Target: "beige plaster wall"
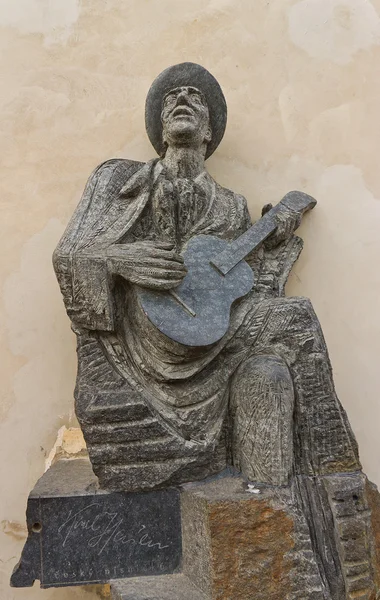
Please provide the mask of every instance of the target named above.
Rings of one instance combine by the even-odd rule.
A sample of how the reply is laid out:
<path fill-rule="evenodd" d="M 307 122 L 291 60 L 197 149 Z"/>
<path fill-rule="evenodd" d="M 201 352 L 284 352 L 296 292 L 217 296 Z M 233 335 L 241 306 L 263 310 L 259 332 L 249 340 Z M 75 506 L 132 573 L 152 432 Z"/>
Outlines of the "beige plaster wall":
<path fill-rule="evenodd" d="M 229 108 L 229 122 L 224 141 L 207 165 L 216 180 L 246 196 L 254 218 L 264 203 L 277 201 L 290 189 L 302 189 L 316 196 L 320 204 L 301 226 L 307 246 L 290 280 L 287 293 L 310 296 L 322 323 L 331 354 L 338 393 L 347 410 L 360 445 L 364 469 L 375 482 L 380 483 L 379 451 L 380 327 L 379 303 L 380 285 L 380 181 L 378 159 L 380 132 L 380 0 L 106 0 L 0 0 L 1 86 L 0 90 L 1 230 L 1 358 L 0 445 L 1 451 L 0 538 L 1 600 L 95 598 L 95 591 L 75 588 L 68 590 L 10 589 L 7 582 L 25 539 L 24 513 L 28 492 L 42 472 L 60 427 L 76 426 L 72 396 L 75 374 L 75 346 L 51 266 L 51 254 L 79 198 L 89 172 L 102 160 L 115 156 L 146 160 L 155 155 L 144 133 L 143 106 L 149 83 L 165 66 L 186 60 L 198 62 L 210 69 L 223 85 Z"/>

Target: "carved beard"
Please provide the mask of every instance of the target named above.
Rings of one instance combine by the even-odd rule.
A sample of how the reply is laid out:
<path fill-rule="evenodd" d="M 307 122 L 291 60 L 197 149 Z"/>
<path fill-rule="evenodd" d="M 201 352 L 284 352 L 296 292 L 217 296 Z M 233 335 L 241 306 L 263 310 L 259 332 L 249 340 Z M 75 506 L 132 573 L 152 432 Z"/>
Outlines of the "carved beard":
<path fill-rule="evenodd" d="M 202 187 L 197 183 L 188 179 L 178 178 L 174 180 L 169 180 L 165 175 L 161 174 L 158 179 L 156 187 L 153 194 L 153 201 L 152 203 L 154 224 L 161 240 L 173 243 L 178 250 L 180 250 L 184 242 L 188 240 L 191 236 L 192 231 L 205 212 L 207 205 L 207 198 L 206 193 Z"/>

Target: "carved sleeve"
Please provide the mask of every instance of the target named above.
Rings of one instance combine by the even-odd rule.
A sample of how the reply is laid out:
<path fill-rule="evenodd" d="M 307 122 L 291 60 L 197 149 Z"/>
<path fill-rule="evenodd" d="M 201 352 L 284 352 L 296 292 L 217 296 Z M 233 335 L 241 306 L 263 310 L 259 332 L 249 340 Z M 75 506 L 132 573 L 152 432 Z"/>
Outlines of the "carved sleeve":
<path fill-rule="evenodd" d="M 111 277 L 108 272 L 106 260 L 106 250 L 110 244 L 115 243 L 128 226 L 135 207 L 132 199 L 120 196 L 120 190 L 133 173 L 140 169 L 141 163 L 113 158 L 96 168 L 89 178 L 80 202 L 53 255 L 53 264 L 63 297 L 67 313 L 74 325 L 93 330 L 111 331 L 114 327 L 113 304 L 111 289 Z"/>

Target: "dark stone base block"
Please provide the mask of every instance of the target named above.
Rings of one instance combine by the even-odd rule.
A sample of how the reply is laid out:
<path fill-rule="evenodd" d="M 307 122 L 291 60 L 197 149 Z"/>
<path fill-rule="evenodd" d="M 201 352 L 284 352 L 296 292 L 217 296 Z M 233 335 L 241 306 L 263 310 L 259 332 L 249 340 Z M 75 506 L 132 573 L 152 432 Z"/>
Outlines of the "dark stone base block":
<path fill-rule="evenodd" d="M 64 460 L 58 462 L 42 476 L 29 496 L 27 508 L 27 524 L 29 535 L 19 563 L 15 568 L 11 578 L 11 585 L 15 587 L 30 587 L 38 578 L 42 588 L 104 583 L 117 578 L 173 573 L 179 568 L 181 559 L 180 491 L 172 489 L 143 493 L 107 492 L 99 489 L 88 460 Z"/>

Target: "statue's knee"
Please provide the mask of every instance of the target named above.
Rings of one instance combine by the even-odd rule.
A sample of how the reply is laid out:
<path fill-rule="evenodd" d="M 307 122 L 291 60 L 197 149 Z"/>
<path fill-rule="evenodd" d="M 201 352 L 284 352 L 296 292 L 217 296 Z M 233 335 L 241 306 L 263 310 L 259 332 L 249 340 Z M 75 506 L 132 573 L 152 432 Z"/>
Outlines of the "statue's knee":
<path fill-rule="evenodd" d="M 230 411 L 232 460 L 234 465 L 251 480 L 274 485 L 287 485 L 292 470 L 293 460 L 293 429 L 294 395 L 292 379 L 287 364 L 281 357 L 272 355 L 257 355 L 249 358 L 242 363 L 236 373 L 232 388 Z"/>
<path fill-rule="evenodd" d="M 272 355 L 261 355 L 247 358 L 239 367 L 235 374 L 231 388 L 231 408 L 232 414 L 240 410 L 248 414 L 260 407 L 260 411 L 277 412 L 282 415 L 288 414 L 292 416 L 294 408 L 294 391 L 292 378 L 286 362 L 280 357 Z"/>

